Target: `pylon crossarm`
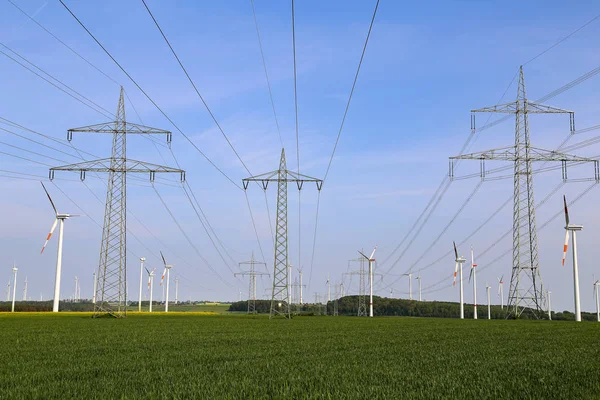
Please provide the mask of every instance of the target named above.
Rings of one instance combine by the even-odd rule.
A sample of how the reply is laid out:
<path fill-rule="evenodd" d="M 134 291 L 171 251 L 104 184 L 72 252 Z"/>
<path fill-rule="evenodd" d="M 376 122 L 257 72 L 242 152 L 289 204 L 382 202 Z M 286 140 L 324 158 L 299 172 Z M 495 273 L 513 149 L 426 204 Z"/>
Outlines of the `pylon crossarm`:
<path fill-rule="evenodd" d="M 515 155 L 514 146 L 507 147 L 488 150 L 480 152 L 470 153 L 452 157 L 448 158 L 451 160 L 495 160 L 514 161 Z"/>
<path fill-rule="evenodd" d="M 499 113 L 515 113 L 518 107 L 518 103 L 515 101 L 508 103 L 485 107 L 478 109 L 471 110 L 472 113 L 486 112 Z"/>
<path fill-rule="evenodd" d="M 123 124 L 115 125 L 114 121 L 69 129 L 67 132 L 67 140 L 71 142 L 74 132 L 102 133 L 115 134 L 115 133 L 122 134 L 162 134 L 166 135 L 167 143 L 170 144 L 172 139 L 172 132 L 165 130 L 128 122 L 123 122 Z"/>
<path fill-rule="evenodd" d="M 53 180 L 55 171 L 79 171 L 81 180 L 85 180 L 85 172 L 116 172 L 139 173 L 146 173 L 150 174 L 150 178 L 153 182 L 155 173 L 179 173 L 181 177 L 182 182 L 185 181 L 185 171 L 180 169 L 129 159 L 125 160 L 123 164 L 119 163 L 113 164 L 110 158 L 107 158 L 50 168 L 50 179 Z"/>
<path fill-rule="evenodd" d="M 526 101 L 527 107 L 527 113 L 551 113 L 566 114 L 570 114 L 574 115 L 574 111 L 559 108 L 528 101 Z"/>

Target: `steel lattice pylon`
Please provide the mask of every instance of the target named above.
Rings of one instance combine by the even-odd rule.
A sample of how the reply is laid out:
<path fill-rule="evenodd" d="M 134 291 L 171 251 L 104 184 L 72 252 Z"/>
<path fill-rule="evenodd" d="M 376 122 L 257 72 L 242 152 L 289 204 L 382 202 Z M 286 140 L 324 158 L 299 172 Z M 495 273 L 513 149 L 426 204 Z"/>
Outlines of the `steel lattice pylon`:
<path fill-rule="evenodd" d="M 71 129 L 68 131 L 67 138 L 70 142 L 73 132 L 109 133 L 113 136 L 111 158 L 85 162 L 58 167 L 50 168 L 50 179 L 54 178 L 54 171 L 79 171 L 81 180 L 85 179 L 86 172 L 108 172 L 108 180 L 103 230 L 98 271 L 98 284 L 96 290 L 96 302 L 94 308 L 94 317 L 107 315 L 118 317 L 126 317 L 126 295 L 126 214 L 127 210 L 126 197 L 126 183 L 127 173 L 134 172 L 149 173 L 152 182 L 156 173 L 180 173 L 183 182 L 186 174 L 183 170 L 151 164 L 126 158 L 126 134 L 165 134 L 170 145 L 171 132 L 126 122 L 124 99 L 124 91 L 121 86 L 119 101 L 115 121 L 111 122 Z"/>
<path fill-rule="evenodd" d="M 287 212 L 287 182 L 295 182 L 300 191 L 304 182 L 315 182 L 318 190 L 321 190 L 323 181 L 319 179 L 300 174 L 287 169 L 286 163 L 285 150 L 282 148 L 279 169 L 271 172 L 243 179 L 243 186 L 246 191 L 250 182 L 260 182 L 264 191 L 267 189 L 269 182 L 277 182 L 276 238 L 275 238 L 273 283 L 270 312 L 270 318 L 277 316 L 282 316 L 287 318 L 291 318 L 291 313 L 289 301 L 289 290 L 288 235 Z"/>
<path fill-rule="evenodd" d="M 268 273 L 256 272 L 255 267 L 258 264 L 267 266 L 264 262 L 255 261 L 254 256 L 254 252 L 252 252 L 251 260 L 249 261 L 240 262 L 239 265 L 250 265 L 250 271 L 246 271 L 234 274 L 235 277 L 239 275 L 243 276 L 245 275 L 249 276 L 248 308 L 248 313 L 252 314 L 256 313 L 256 276 L 265 275 L 269 275 Z"/>
<path fill-rule="evenodd" d="M 352 262 L 359 262 L 359 270 L 346 273 L 343 275 L 359 275 L 359 282 L 358 303 L 358 307 L 357 316 L 368 316 L 367 308 L 366 303 L 366 279 L 367 274 L 365 270 L 365 259 L 363 257 L 355 259 L 349 260 L 349 264 Z"/>
<path fill-rule="evenodd" d="M 493 160 L 510 161 L 514 163 L 513 236 L 513 253 L 511 279 L 508 302 L 509 318 L 519 318 L 524 311 L 536 317 L 544 315 L 546 308 L 546 297 L 539 267 L 538 246 L 535 211 L 532 162 L 537 161 L 560 161 L 563 165 L 563 180 L 567 182 L 567 162 L 593 162 L 595 167 L 595 178 L 598 182 L 598 161 L 592 159 L 531 147 L 528 114 L 569 114 L 571 134 L 575 132 L 574 112 L 532 102 L 527 99 L 522 66 L 519 73 L 517 98 L 514 102 L 473 110 L 472 113 L 487 112 L 515 114 L 515 137 L 514 146 L 451 157 L 449 177 L 454 178 L 454 160 L 481 160 L 481 178 L 486 179 L 485 160 Z M 475 133 L 475 123 L 473 115 L 471 129 Z"/>

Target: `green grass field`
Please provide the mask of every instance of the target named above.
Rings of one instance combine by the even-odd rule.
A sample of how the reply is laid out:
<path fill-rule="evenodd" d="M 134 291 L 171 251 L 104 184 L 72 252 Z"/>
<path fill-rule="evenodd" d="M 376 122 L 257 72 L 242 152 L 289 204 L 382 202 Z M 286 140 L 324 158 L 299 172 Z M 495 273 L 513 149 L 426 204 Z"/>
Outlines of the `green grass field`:
<path fill-rule="evenodd" d="M 600 324 L 538 321 L 503 321 L 400 318 L 298 317 L 290 321 L 238 315 L 221 316 L 134 314 L 123 320 L 105 319 L 92 320 L 89 315 L 1 314 L 0 321 L 3 343 L 0 349 L 0 398 L 81 399 L 186 398 L 326 398 L 330 399 L 417 398 L 557 398 L 600 398 Z"/>

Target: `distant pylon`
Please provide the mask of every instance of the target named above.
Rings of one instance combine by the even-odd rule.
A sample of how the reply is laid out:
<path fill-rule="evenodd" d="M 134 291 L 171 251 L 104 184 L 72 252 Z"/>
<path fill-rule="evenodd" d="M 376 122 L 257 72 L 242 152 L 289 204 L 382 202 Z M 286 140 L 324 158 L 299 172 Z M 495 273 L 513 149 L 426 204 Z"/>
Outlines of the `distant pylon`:
<path fill-rule="evenodd" d="M 528 101 L 526 93 L 523 70 L 521 65 L 519 72 L 518 88 L 516 101 L 475 110 L 471 113 L 485 112 L 514 114 L 516 119 L 514 145 L 475 153 L 461 155 L 450 158 L 450 179 L 454 178 L 454 160 L 480 160 L 480 172 L 482 180 L 486 178 L 485 160 L 511 161 L 514 165 L 513 244 L 512 273 L 508 300 L 509 318 L 518 318 L 523 312 L 527 312 L 538 318 L 543 317 L 546 311 L 546 291 L 544 290 L 539 265 L 538 244 L 533 184 L 533 161 L 562 162 L 563 181 L 567 182 L 567 163 L 572 162 L 594 162 L 595 182 L 600 182 L 599 168 L 597 160 L 536 148 L 531 145 L 528 114 L 569 114 L 571 134 L 575 133 L 574 112 Z M 475 132 L 475 118 L 473 114 L 471 121 L 471 131 Z"/>
<path fill-rule="evenodd" d="M 270 318 L 277 316 L 282 316 L 286 318 L 291 318 L 291 313 L 289 301 L 289 262 L 288 257 L 287 186 L 288 182 L 296 182 L 299 191 L 305 182 L 315 182 L 318 190 L 321 190 L 323 182 L 322 180 L 304 175 L 288 170 L 286 164 L 285 150 L 282 148 L 279 169 L 271 172 L 243 179 L 243 186 L 246 191 L 250 182 L 260 182 L 264 191 L 267 189 L 269 182 L 277 182 L 278 189 L 277 194 L 276 229 L 273 282 L 270 312 Z"/>
<path fill-rule="evenodd" d="M 256 276 L 269 275 L 268 273 L 260 272 L 255 271 L 255 265 L 267 265 L 263 262 L 255 261 L 254 257 L 254 253 L 252 251 L 251 260 L 238 263 L 241 265 L 250 265 L 250 270 L 234 274 L 234 276 L 242 275 L 241 276 L 247 275 L 249 278 L 248 303 L 248 313 L 252 314 L 256 313 Z"/>
<path fill-rule="evenodd" d="M 185 178 L 185 171 L 168 167 L 143 162 L 127 158 L 126 153 L 126 138 L 128 134 L 140 135 L 165 134 L 169 145 L 171 140 L 171 132 L 132 123 L 126 122 L 124 98 L 124 90 L 121 86 L 119 101 L 115 121 L 76 128 L 68 130 L 67 139 L 71 142 L 73 132 L 87 132 L 112 134 L 112 157 L 52 168 L 50 170 L 50 180 L 54 178 L 54 171 L 79 171 L 81 180 L 85 179 L 86 172 L 108 172 L 108 181 L 103 230 L 98 271 L 98 281 L 94 311 L 94 317 L 107 315 L 117 317 L 126 317 L 126 306 L 127 302 L 126 283 L 126 173 L 148 173 L 152 183 L 156 173 L 179 173 L 183 182 Z"/>
<path fill-rule="evenodd" d="M 359 275 L 359 282 L 358 305 L 357 316 L 368 316 L 366 304 L 366 278 L 367 274 L 365 270 L 365 259 L 362 257 L 350 260 L 349 259 L 349 263 L 354 262 L 359 262 L 359 266 L 360 266 L 358 271 L 353 271 L 343 274 L 346 275 Z"/>

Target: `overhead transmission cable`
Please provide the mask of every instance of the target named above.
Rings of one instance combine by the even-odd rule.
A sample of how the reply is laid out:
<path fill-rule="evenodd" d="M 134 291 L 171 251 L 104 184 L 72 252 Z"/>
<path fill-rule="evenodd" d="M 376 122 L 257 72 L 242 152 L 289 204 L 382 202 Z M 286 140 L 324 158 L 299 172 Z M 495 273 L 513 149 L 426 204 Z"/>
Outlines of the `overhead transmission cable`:
<path fill-rule="evenodd" d="M 256 29 L 257 37 L 261 55 L 264 70 L 270 98 L 271 103 L 274 117 L 279 138 L 282 149 L 284 147 L 277 115 L 276 110 L 274 103 L 270 81 L 266 64 L 258 23 L 254 5 L 254 0 L 250 0 L 252 10 Z"/>
<path fill-rule="evenodd" d="M 232 179 L 221 169 L 203 152 L 199 148 L 179 127 L 162 109 L 124 68 L 101 43 L 81 21 L 69 8 L 64 2 L 63 0 L 59 0 L 62 5 L 88 34 L 100 47 L 132 82 L 159 111 L 176 129 L 213 167 L 231 183 L 239 189 L 242 190 L 244 189 Z"/>

